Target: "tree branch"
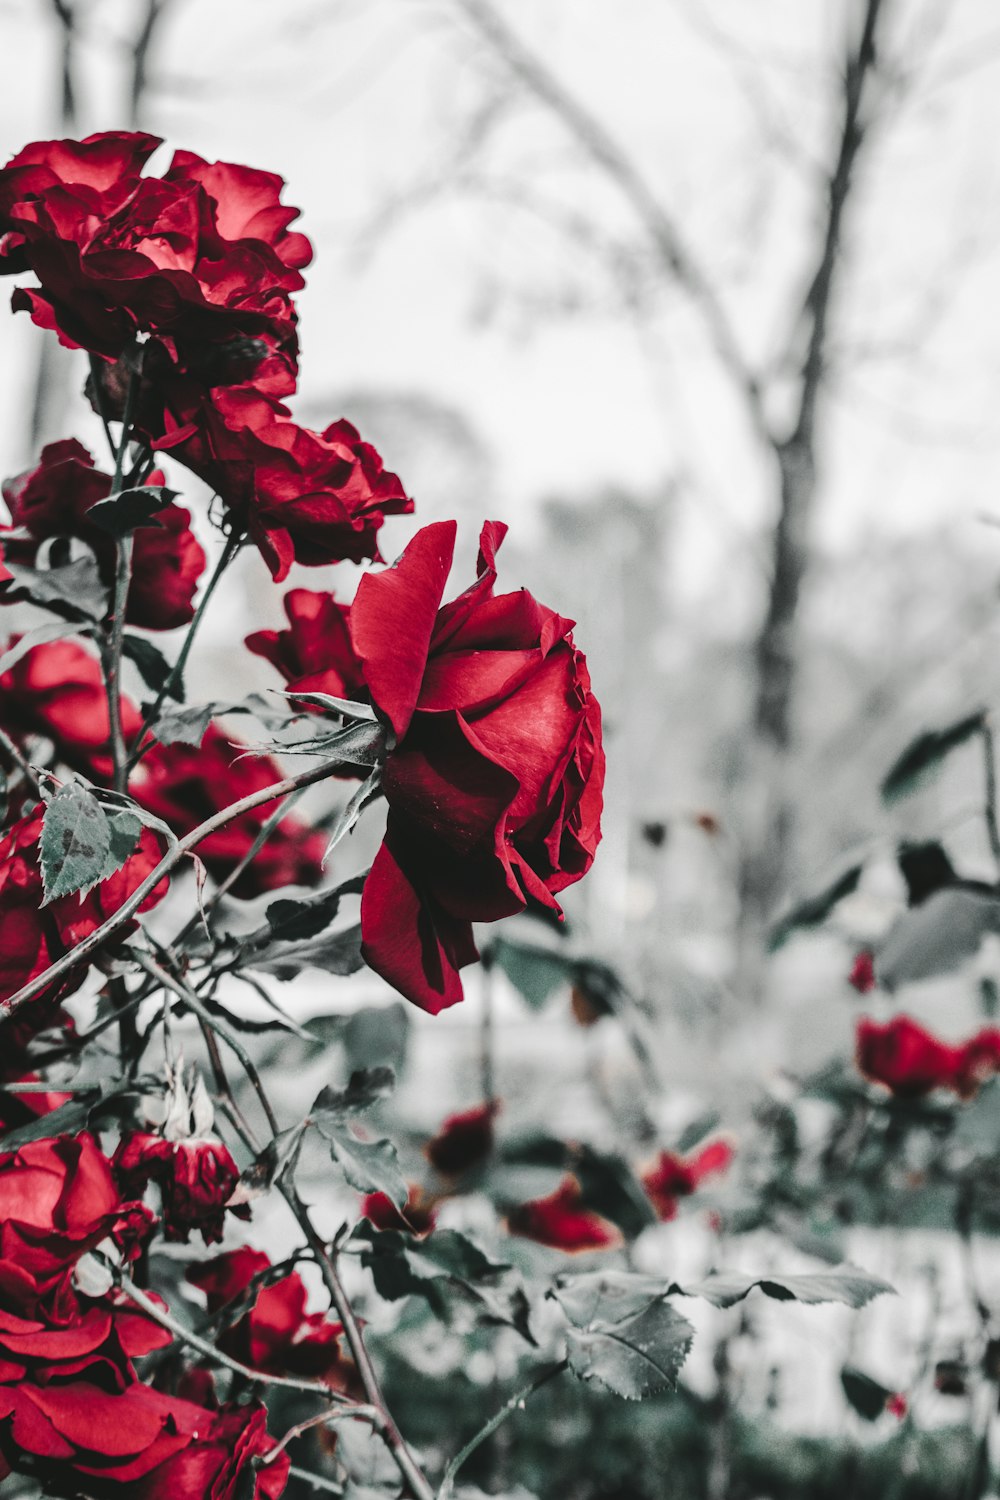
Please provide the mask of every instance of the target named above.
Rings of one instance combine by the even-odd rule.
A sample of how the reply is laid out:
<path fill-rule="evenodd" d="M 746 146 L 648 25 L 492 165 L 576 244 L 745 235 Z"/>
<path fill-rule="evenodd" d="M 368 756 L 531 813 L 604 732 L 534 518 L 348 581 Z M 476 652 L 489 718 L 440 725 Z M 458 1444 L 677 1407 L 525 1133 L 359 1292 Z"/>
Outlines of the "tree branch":
<path fill-rule="evenodd" d="M 525 89 L 557 117 L 593 162 L 601 168 L 625 198 L 650 238 L 659 259 L 700 312 L 718 356 L 742 396 L 753 428 L 768 446 L 775 444 L 766 419 L 760 385 L 740 346 L 733 327 L 720 298 L 692 254 L 674 220 L 622 146 L 600 120 L 564 86 L 497 13 L 490 0 L 454 0 L 457 5 Z"/>

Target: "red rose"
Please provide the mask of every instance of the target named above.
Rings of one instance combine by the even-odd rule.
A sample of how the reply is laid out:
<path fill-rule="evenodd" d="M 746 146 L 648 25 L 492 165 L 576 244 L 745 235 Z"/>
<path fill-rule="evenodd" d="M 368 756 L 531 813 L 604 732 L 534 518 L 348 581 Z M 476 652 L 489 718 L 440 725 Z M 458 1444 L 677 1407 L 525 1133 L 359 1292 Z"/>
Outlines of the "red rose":
<path fill-rule="evenodd" d="M 377 1229 L 384 1230 L 390 1229 L 421 1237 L 432 1230 L 436 1221 L 436 1211 L 433 1200 L 425 1198 L 420 1187 L 410 1184 L 407 1201 L 401 1212 L 387 1194 L 380 1192 L 369 1193 L 362 1200 L 361 1212 Z"/>
<path fill-rule="evenodd" d="M 982 1080 L 1000 1070 L 1000 1029 L 985 1028 L 964 1044 L 951 1045 L 934 1036 L 909 1017 L 902 1014 L 883 1025 L 863 1017 L 858 1023 L 856 1034 L 856 1059 L 858 1068 L 867 1078 L 885 1085 L 893 1093 L 900 1096 L 921 1096 L 939 1087 L 950 1089 L 964 1099 L 973 1095 Z"/>
<path fill-rule="evenodd" d="M 110 724 L 104 680 L 98 661 L 73 640 L 62 640 L 35 646 L 0 677 L 0 725 L 17 741 L 28 735 L 41 735 L 53 741 L 59 761 L 98 782 L 111 779 Z M 121 700 L 121 720 L 126 743 L 138 734 L 142 721 L 139 711 L 126 696 Z"/>
<path fill-rule="evenodd" d="M 366 883 L 362 903 L 363 950 L 368 964 L 413 1002 L 434 1014 L 463 998 L 458 969 L 477 958 L 471 922 L 497 920 L 537 903 L 559 913 L 555 894 L 581 877 L 591 865 L 599 838 L 604 765 L 598 704 L 591 691 L 585 659 L 572 643 L 571 625 L 525 592 L 494 596 L 495 554 L 507 528 L 488 522 L 482 530 L 478 581 L 454 602 L 439 608 L 453 553 L 455 522 L 425 526 L 392 569 L 364 576 L 351 612 L 351 633 L 374 704 L 396 737 L 385 764 L 383 783 L 389 810 L 386 835 Z"/>
<path fill-rule="evenodd" d="M 527 1202 L 508 1212 L 508 1225 L 511 1232 L 555 1249 L 572 1252 L 613 1248 L 620 1246 L 622 1237 L 615 1226 L 587 1207 L 575 1178 L 568 1176 L 552 1194 L 545 1198 Z"/>
<path fill-rule="evenodd" d="M 378 559 L 377 533 L 386 515 L 409 513 L 413 508 L 396 475 L 385 470 L 379 456 L 350 423 L 341 419 L 319 433 L 295 424 L 286 407 L 254 386 L 218 387 L 208 392 L 181 382 L 175 383 L 174 408 L 164 413 L 162 432 L 146 431 L 154 447 L 166 449 L 213 488 L 248 531 L 278 582 L 286 576 L 292 563 L 321 565 L 343 560 Z"/>
<path fill-rule="evenodd" d="M 849 976 L 848 981 L 859 993 L 864 994 L 870 992 L 876 985 L 876 980 L 873 955 L 869 950 L 863 949 L 855 956 Z"/>
<path fill-rule="evenodd" d="M 470 1110 L 447 1117 L 437 1135 L 428 1142 L 425 1148 L 425 1155 L 436 1170 L 446 1176 L 459 1175 L 482 1163 L 492 1153 L 494 1137 L 494 1119 L 500 1107 L 498 1101 L 489 1101 Z"/>
<path fill-rule="evenodd" d="M 250 1488 L 245 1482 L 254 1459 L 266 1458 L 275 1445 L 267 1432 L 265 1411 L 261 1406 L 224 1408 L 216 1413 L 200 1412 L 197 1440 L 189 1443 L 175 1456 L 154 1470 L 130 1492 L 138 1500 L 245 1500 L 278 1500 L 286 1485 L 290 1461 L 287 1452 L 283 1452 L 272 1462 L 257 1466 Z"/>
<path fill-rule="evenodd" d="M 661 1152 L 654 1165 L 641 1179 L 643 1187 L 661 1221 L 670 1221 L 677 1214 L 677 1199 L 692 1194 L 707 1177 L 727 1171 L 734 1154 L 732 1146 L 723 1139 L 708 1144 L 692 1157 L 686 1158 L 671 1152 Z"/>
<path fill-rule="evenodd" d="M 121 1140 L 113 1159 L 114 1170 L 126 1197 L 140 1197 L 147 1182 L 154 1181 L 161 1189 L 163 1226 L 167 1240 L 187 1242 L 192 1230 L 198 1230 L 206 1244 L 221 1241 L 226 1206 L 240 1176 L 239 1169 L 227 1147 L 219 1140 L 212 1138 L 174 1140 L 144 1132 L 136 1132 Z M 231 1210 L 240 1218 L 249 1218 L 249 1208 L 239 1204 Z"/>
<path fill-rule="evenodd" d="M 70 894 L 42 906 L 44 895 L 38 851 L 45 808 L 39 807 L 11 827 L 0 839 L 0 951 L 4 957 L 0 977 L 0 1004 L 100 926 L 148 876 L 161 857 L 160 841 L 152 831 L 144 828 L 138 846 L 120 870 L 85 895 Z M 74 970 L 36 996 L 29 1007 L 19 1010 L 7 1026 L 37 1030 L 55 1019 L 47 1008 L 59 998 L 75 991 L 84 980 L 86 969 Z M 147 911 L 161 899 L 167 888 L 166 878 L 146 898 L 139 911 Z M 136 930 L 132 920 L 115 934 L 114 942 Z"/>
<path fill-rule="evenodd" d="M 283 602 L 289 625 L 287 630 L 261 630 L 248 636 L 245 643 L 249 650 L 272 663 L 290 687 L 306 692 L 320 692 L 346 699 L 360 699 L 368 695 L 360 664 L 355 656 L 349 633 L 350 607 L 335 602 L 334 594 L 295 588 L 285 595 Z"/>
<path fill-rule="evenodd" d="M 114 540 L 87 516 L 91 507 L 111 494 L 112 478 L 95 468 L 92 456 L 73 439 L 45 446 L 37 466 L 5 484 L 3 490 L 13 528 L 26 530 L 28 539 L 7 541 L 8 560 L 33 566 L 41 543 L 57 538 L 79 538 L 95 553 L 104 583 L 110 590 L 114 580 L 116 550 Z M 190 527 L 190 513 L 174 503 L 157 512 L 156 525 L 138 528 L 134 537 L 131 585 L 127 596 L 125 618 L 128 623 L 152 630 L 174 629 L 192 621 L 194 594 L 205 565 L 205 554 Z M 163 475 L 157 470 L 149 477 L 149 484 L 163 485 Z"/>
<path fill-rule="evenodd" d="M 238 743 L 234 745 L 212 725 L 199 748 L 181 745 L 155 746 L 139 764 L 130 782 L 130 794 L 144 807 L 167 823 L 181 837 L 220 809 L 281 779 L 283 773 L 277 763 L 267 756 L 246 756 Z M 248 897 L 292 884 L 312 885 L 321 877 L 326 838 L 293 816 L 284 817 L 273 830 L 266 843 L 232 887 L 233 895 Z M 273 809 L 273 804 L 267 804 L 241 815 L 204 839 L 196 851 L 216 879 L 223 879 L 249 851 Z"/>
<path fill-rule="evenodd" d="M 142 167 L 161 141 L 153 136 L 123 132 L 94 135 L 83 141 L 38 142 L 22 150 L 0 174 L 0 272 L 34 271 L 40 283 L 38 290 L 15 290 L 12 306 L 29 310 L 36 324 L 56 331 L 63 343 L 114 359 L 143 332 L 159 335 L 181 368 L 204 361 L 204 345 L 263 335 L 295 358 L 295 315 L 290 294 L 304 284 L 299 270 L 312 258 L 308 239 L 286 229 L 296 210 L 280 205 L 281 180 L 271 174 L 229 164 L 208 165 L 190 152 L 178 152 L 164 177 L 141 177 Z"/>
<path fill-rule="evenodd" d="M 253 1369 L 268 1373 L 288 1373 L 323 1378 L 339 1371 L 337 1380 L 330 1382 L 340 1388 L 344 1378 L 339 1342 L 342 1331 L 341 1324 L 328 1321 L 323 1313 L 306 1313 L 307 1288 L 296 1271 L 258 1285 L 243 1316 L 222 1329 L 217 1338 L 218 1348 Z M 213 1316 L 228 1306 L 244 1299 L 254 1278 L 270 1269 L 269 1256 L 245 1246 L 189 1269 L 187 1279 L 205 1293 L 208 1313 Z"/>

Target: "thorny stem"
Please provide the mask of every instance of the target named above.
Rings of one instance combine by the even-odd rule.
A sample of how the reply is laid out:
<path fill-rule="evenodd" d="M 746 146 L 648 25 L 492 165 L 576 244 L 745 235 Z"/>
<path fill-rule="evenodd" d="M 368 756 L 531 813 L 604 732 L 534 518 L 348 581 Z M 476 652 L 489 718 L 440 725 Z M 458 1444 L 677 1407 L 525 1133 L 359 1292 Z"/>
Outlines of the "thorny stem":
<path fill-rule="evenodd" d="M 526 1400 L 540 1388 L 568 1368 L 569 1360 L 565 1358 L 539 1371 L 529 1383 L 509 1398 L 504 1404 L 459 1452 L 450 1462 L 445 1472 L 436 1500 L 448 1500 L 452 1493 L 455 1478 L 469 1457 L 513 1414 L 524 1407 Z"/>
<path fill-rule="evenodd" d="M 113 914 L 74 948 L 32 979 L 3 1003 L 3 1019 L 8 1019 L 22 1006 L 51 984 L 86 960 L 129 920 L 163 878 L 183 860 L 202 840 L 243 814 L 297 789 L 327 779 L 343 766 L 340 760 L 322 761 L 318 766 L 282 780 L 248 795 L 220 810 L 171 846 L 153 870 Z"/>
<path fill-rule="evenodd" d="M 981 730 L 983 746 L 985 781 L 985 813 L 987 832 L 994 861 L 1000 873 L 1000 819 L 998 815 L 995 743 L 993 729 L 988 716 L 984 716 Z"/>
<path fill-rule="evenodd" d="M 157 1302 L 136 1285 L 124 1271 L 111 1268 L 118 1284 L 128 1297 L 152 1319 L 205 1357 L 248 1380 L 305 1393 L 320 1395 L 332 1403 L 346 1403 L 346 1398 L 334 1389 L 322 1382 L 270 1374 L 253 1369 L 232 1358 L 182 1324 Z M 361 1406 L 351 1406 L 351 1414 L 374 1421 L 377 1414 Z"/>
<path fill-rule="evenodd" d="M 165 699 L 182 677 L 196 635 L 208 605 L 222 576 L 242 545 L 242 534 L 233 530 L 226 538 L 225 544 L 212 573 L 200 597 L 178 657 L 157 693 L 153 703 L 144 717 L 143 724 L 136 738 L 126 768 L 130 771 L 149 747 L 148 730 L 156 722 Z"/>
<path fill-rule="evenodd" d="M 116 559 L 114 593 L 110 617 L 101 652 L 107 694 L 110 736 L 114 770 L 113 787 L 122 794 L 127 789 L 128 761 L 121 716 L 121 669 L 126 607 L 132 568 L 133 538 L 131 534 L 116 538 Z M 115 450 L 115 466 L 109 500 L 121 494 L 125 455 L 127 450 L 140 377 L 134 372 L 130 378 L 123 415 L 120 441 Z"/>
<path fill-rule="evenodd" d="M 4 730 L 0 727 L 0 749 L 20 772 L 31 789 L 34 796 L 40 800 L 41 794 L 41 787 L 37 777 L 29 762 L 14 742 Z"/>

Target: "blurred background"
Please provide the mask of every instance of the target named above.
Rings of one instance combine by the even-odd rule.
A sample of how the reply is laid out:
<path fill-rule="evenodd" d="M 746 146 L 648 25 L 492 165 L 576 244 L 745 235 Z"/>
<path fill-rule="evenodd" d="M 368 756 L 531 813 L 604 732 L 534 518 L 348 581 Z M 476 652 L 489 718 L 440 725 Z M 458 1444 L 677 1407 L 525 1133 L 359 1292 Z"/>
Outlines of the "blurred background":
<path fill-rule="evenodd" d="M 575 1027 L 564 995 L 546 989 L 532 1014 L 507 962 L 493 976 L 496 1088 L 568 1132 L 641 1124 L 633 1072 L 654 1077 L 647 1113 L 677 1133 L 707 1110 L 736 1132 L 794 1076 L 850 1056 L 859 998 L 847 981 L 855 951 L 880 941 L 907 904 L 895 854 L 900 839 L 939 839 L 962 878 L 994 881 L 977 747 L 959 748 L 945 775 L 899 809 L 883 805 L 878 783 L 912 737 L 993 702 L 998 678 L 1000 272 L 1000 23 L 992 6 L 972 0 L 366 0 L 0 0 L 0 148 L 5 159 L 29 140 L 131 126 L 177 146 L 281 173 L 317 253 L 300 300 L 303 348 L 296 418 L 315 427 L 347 415 L 415 496 L 416 515 L 386 522 L 381 550 L 391 560 L 420 523 L 452 515 L 461 523 L 456 586 L 468 581 L 483 517 L 510 522 L 501 575 L 574 619 L 605 714 L 609 774 L 604 842 L 590 878 L 568 896 L 572 952 L 611 966 L 638 1003 L 629 1026 Z M 79 404 L 82 364 L 21 318 L 5 322 L 0 354 L 0 456 L 5 475 L 29 465 L 43 442 L 75 434 L 99 452 L 99 428 Z M 244 556 L 196 653 L 193 695 L 277 685 L 234 641 L 281 618 L 258 557 Z M 425 1128 L 478 1089 L 480 980 L 465 1010 L 421 1027 L 407 1105 Z M 973 1025 L 1000 948 L 979 933 L 946 978 L 911 965 L 899 1003 L 947 1036 Z M 844 1413 L 817 1374 L 807 1397 L 795 1372 L 816 1347 L 784 1334 L 784 1397 L 765 1395 L 766 1331 L 757 1331 L 758 1398 L 792 1427 L 835 1428 Z M 848 1336 L 879 1356 L 886 1385 L 906 1386 L 923 1336 L 912 1298 L 851 1333 L 829 1323 L 830 1373 Z M 874 1271 L 954 1280 L 953 1248 L 929 1229 L 846 1247 Z M 863 875 L 822 931 L 767 949 L 780 916 L 860 863 Z M 710 1259 L 695 1221 L 662 1227 L 671 1257 Z M 353 594 L 356 569 L 296 569 L 290 583 Z M 321 1002 L 304 980 L 303 1012 Z M 983 1274 L 1000 1268 L 987 1242 Z"/>

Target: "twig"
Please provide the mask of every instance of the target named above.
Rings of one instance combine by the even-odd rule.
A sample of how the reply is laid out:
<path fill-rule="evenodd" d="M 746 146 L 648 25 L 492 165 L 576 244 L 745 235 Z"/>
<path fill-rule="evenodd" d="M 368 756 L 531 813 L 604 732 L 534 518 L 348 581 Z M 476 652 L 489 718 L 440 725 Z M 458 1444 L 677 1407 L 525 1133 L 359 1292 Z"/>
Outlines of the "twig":
<path fill-rule="evenodd" d="M 42 990 L 89 958 L 110 936 L 125 924 L 164 877 L 182 861 L 203 839 L 243 814 L 297 789 L 326 779 L 342 768 L 341 760 L 325 761 L 310 770 L 299 773 L 250 794 L 216 813 L 170 847 L 157 865 L 115 912 L 71 950 L 27 983 L 3 1003 L 4 1020 L 8 1018 Z"/>
<path fill-rule="evenodd" d="M 981 732 L 983 745 L 985 784 L 985 816 L 987 830 L 992 856 L 1000 874 L 1000 822 L 998 816 L 995 741 L 993 729 L 988 716 L 984 716 Z"/>
<path fill-rule="evenodd" d="M 545 1384 L 568 1368 L 568 1359 L 564 1358 L 537 1374 L 530 1383 L 514 1394 L 455 1456 L 447 1466 L 436 1500 L 448 1500 L 452 1494 L 455 1478 L 467 1459 L 513 1414 L 524 1407 L 526 1400 Z"/>

